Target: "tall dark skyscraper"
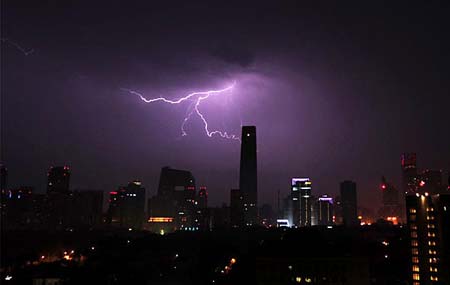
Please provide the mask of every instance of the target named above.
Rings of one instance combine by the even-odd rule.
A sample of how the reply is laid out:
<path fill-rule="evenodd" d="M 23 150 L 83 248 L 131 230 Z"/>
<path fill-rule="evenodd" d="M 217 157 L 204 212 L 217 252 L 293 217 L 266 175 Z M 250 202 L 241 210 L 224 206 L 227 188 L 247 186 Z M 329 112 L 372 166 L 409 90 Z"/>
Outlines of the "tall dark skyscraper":
<path fill-rule="evenodd" d="M 6 191 L 7 187 L 7 183 L 8 173 L 7 169 L 4 165 L 0 165 L 0 190 L 2 191 Z"/>
<path fill-rule="evenodd" d="M 401 156 L 402 178 L 402 190 L 404 193 L 411 192 L 413 193 L 417 191 L 418 181 L 418 176 L 416 162 L 416 153 L 403 153 Z"/>
<path fill-rule="evenodd" d="M 333 223 L 333 199 L 327 195 L 322 195 L 322 196 L 318 198 L 317 204 L 317 208 L 318 224 L 321 225 L 332 225 Z"/>
<path fill-rule="evenodd" d="M 70 174 L 70 170 L 68 166 L 63 166 L 65 167 L 52 167 L 49 169 L 48 176 L 47 192 L 48 194 L 55 193 L 65 194 L 69 193 Z"/>
<path fill-rule="evenodd" d="M 256 225 L 258 220 L 257 209 L 257 156 L 256 133 L 256 126 L 243 126 L 242 129 L 241 148 L 240 171 L 240 180 L 239 182 L 240 190 L 243 196 L 244 202 L 244 220 L 246 225 Z"/>
<path fill-rule="evenodd" d="M 379 216 L 387 220 L 391 220 L 395 223 L 399 222 L 400 219 L 403 215 L 402 211 L 402 207 L 399 201 L 399 195 L 398 191 L 394 186 L 387 182 L 386 178 L 383 176 L 381 180 L 380 189 L 382 193 L 382 206 L 379 210 Z"/>
<path fill-rule="evenodd" d="M 356 183 L 352 181 L 344 181 L 340 184 L 340 188 L 341 200 L 342 210 L 343 224 L 347 226 L 358 226 L 357 209 L 357 202 Z"/>

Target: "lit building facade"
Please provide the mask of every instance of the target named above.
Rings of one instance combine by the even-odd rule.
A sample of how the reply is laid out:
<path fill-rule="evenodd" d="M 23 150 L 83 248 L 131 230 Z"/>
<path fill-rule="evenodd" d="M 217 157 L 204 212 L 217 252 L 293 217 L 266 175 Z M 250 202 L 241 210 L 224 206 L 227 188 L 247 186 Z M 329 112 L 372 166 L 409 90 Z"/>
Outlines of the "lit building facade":
<path fill-rule="evenodd" d="M 311 226 L 311 195 L 312 183 L 309 178 L 291 178 L 291 193 L 293 225 L 301 227 L 306 226 Z"/>
<path fill-rule="evenodd" d="M 244 220 L 245 224 L 249 226 L 258 224 L 257 188 L 257 155 L 256 132 L 256 126 L 242 126 L 241 145 L 240 172 L 239 188 L 243 196 L 244 203 L 243 208 Z"/>
<path fill-rule="evenodd" d="M 410 270 L 411 278 L 410 280 L 412 285 L 436 284 L 450 284 L 449 274 L 450 264 L 449 258 L 450 228 L 450 194 L 440 194 L 432 195 L 426 192 L 424 193 L 411 193 L 406 196 L 406 209 L 407 219 L 410 241 Z"/>
<path fill-rule="evenodd" d="M 332 225 L 333 223 L 333 198 L 332 198 L 327 195 L 323 195 L 317 199 L 317 209 L 318 225 Z"/>

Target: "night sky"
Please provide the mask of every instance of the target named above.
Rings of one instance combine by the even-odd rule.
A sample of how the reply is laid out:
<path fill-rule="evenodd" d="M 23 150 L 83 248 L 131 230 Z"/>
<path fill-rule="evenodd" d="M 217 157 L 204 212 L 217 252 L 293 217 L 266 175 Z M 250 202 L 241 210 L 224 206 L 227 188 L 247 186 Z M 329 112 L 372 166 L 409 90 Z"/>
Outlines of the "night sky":
<path fill-rule="evenodd" d="M 161 96 L 177 99 L 191 92 L 223 88 L 236 81 L 233 91 L 203 102 L 201 108 L 211 127 L 239 135 L 241 124 L 257 126 L 259 181 L 259 204 L 269 202 L 276 207 L 277 189 L 286 196 L 292 176 L 311 177 L 315 194 L 337 194 L 340 180 L 349 179 L 357 182 L 359 199 L 363 206 L 374 207 L 381 199 L 378 188 L 381 175 L 400 187 L 400 154 L 405 151 L 417 151 L 419 168 L 443 169 L 447 173 L 450 168 L 450 71 L 450 9 L 448 1 L 425 2 L 414 7 L 411 2 L 373 1 L 371 5 L 337 1 L 324 1 L 316 5 L 276 1 L 246 3 L 222 1 L 218 3 L 169 2 L 165 5 L 146 0 L 137 5 L 125 1 L 28 1 L 2 0 L 1 85 L 2 107 L 2 159 L 9 169 L 9 186 L 33 185 L 39 193 L 45 191 L 46 173 L 50 165 L 70 165 L 72 170 L 72 188 L 113 190 L 133 179 L 140 179 L 151 194 L 155 194 L 162 166 L 191 170 L 200 185 L 208 186 L 210 205 L 229 203 L 229 189 L 238 187 L 240 144 L 234 140 L 206 136 L 199 118 L 192 118 L 186 126 L 189 135 L 182 137 L 180 127 L 190 103 L 171 105 L 160 103 L 147 104 L 121 88 L 133 89 L 149 98 Z"/>

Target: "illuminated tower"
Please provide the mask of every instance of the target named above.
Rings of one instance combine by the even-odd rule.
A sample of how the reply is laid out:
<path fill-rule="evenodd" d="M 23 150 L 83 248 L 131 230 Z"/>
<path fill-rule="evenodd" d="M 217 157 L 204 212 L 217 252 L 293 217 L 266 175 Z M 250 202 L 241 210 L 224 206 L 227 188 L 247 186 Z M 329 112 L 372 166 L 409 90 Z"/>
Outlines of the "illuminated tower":
<path fill-rule="evenodd" d="M 410 242 L 410 284 L 414 285 L 431 284 L 450 284 L 449 270 L 450 266 L 450 194 L 440 194 L 432 195 L 426 192 L 422 194 L 417 193 L 406 195 L 406 210 Z"/>
<path fill-rule="evenodd" d="M 356 183 L 352 181 L 345 181 L 340 184 L 340 188 L 341 200 L 342 210 L 343 224 L 347 226 L 358 226 L 357 211 L 357 202 Z"/>
<path fill-rule="evenodd" d="M 297 226 L 310 226 L 311 224 L 311 182 L 309 178 L 291 178 L 291 193 L 293 217 L 293 224 Z"/>
<path fill-rule="evenodd" d="M 403 153 L 401 157 L 402 177 L 402 189 L 404 193 L 410 192 L 414 193 L 417 191 L 418 181 L 418 177 L 416 165 L 416 154 L 414 153 Z"/>
<path fill-rule="evenodd" d="M 332 225 L 333 223 L 333 199 L 327 195 L 322 195 L 322 196 L 318 198 L 317 208 L 318 218 L 318 224 L 321 225 Z"/>
<path fill-rule="evenodd" d="M 65 167 L 51 167 L 48 173 L 47 195 L 48 194 L 57 193 L 61 194 L 65 194 L 69 193 L 70 171 L 69 167 L 67 166 L 63 166 Z"/>
<path fill-rule="evenodd" d="M 246 225 L 253 225 L 257 224 L 257 157 L 256 134 L 256 126 L 243 126 L 242 129 L 241 148 L 240 171 L 240 179 L 239 184 L 244 200 L 244 220 Z"/>

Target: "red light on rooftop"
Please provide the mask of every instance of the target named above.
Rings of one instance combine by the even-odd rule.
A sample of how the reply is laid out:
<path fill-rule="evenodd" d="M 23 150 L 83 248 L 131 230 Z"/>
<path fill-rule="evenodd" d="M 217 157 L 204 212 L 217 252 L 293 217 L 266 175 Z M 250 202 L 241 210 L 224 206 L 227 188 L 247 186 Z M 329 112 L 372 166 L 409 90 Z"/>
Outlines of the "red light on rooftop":
<path fill-rule="evenodd" d="M 382 184 L 381 187 L 381 189 L 385 190 L 386 189 L 386 185 L 384 184 Z"/>
<path fill-rule="evenodd" d="M 423 181 L 420 181 L 419 186 L 422 187 L 425 185 L 425 181 L 421 180 Z"/>
<path fill-rule="evenodd" d="M 111 191 L 110 194 L 112 195 L 116 195 L 119 194 L 115 191 Z"/>

